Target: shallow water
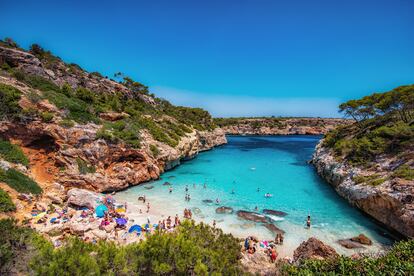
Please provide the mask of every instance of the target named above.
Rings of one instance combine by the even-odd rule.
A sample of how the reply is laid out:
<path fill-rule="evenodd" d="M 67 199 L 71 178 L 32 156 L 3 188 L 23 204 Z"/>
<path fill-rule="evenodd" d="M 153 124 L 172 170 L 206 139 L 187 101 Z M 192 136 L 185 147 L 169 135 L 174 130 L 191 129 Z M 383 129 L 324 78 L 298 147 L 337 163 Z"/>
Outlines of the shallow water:
<path fill-rule="evenodd" d="M 336 194 L 334 190 L 317 175 L 313 167 L 307 164 L 320 138 L 319 136 L 256 136 L 252 137 L 230 136 L 227 144 L 207 152 L 200 153 L 195 159 L 183 163 L 175 169 L 163 174 L 161 179 L 120 192 L 115 196 L 117 200 L 133 203 L 138 206 L 131 206 L 128 214 L 138 220 L 148 216 L 137 211 L 140 207 L 145 214 L 146 208 L 136 200 L 139 195 L 145 194 L 152 207 L 150 218 L 154 223 L 169 215 L 182 214 L 184 208 L 192 208 L 194 219 L 211 224 L 213 220 L 217 220 L 217 226 L 240 237 L 254 235 L 262 239 L 274 239 L 274 235 L 261 224 L 239 219 L 236 214 L 216 214 L 215 209 L 220 206 L 228 206 L 236 210 L 253 210 L 257 207 L 260 213 L 263 209 L 271 209 L 285 212 L 289 215 L 282 217 L 273 216 L 274 224 L 286 231 L 284 246 L 279 249 L 282 256 L 291 254 L 300 243 L 310 237 L 314 236 L 331 245 L 341 253 L 349 255 L 358 252 L 370 252 L 377 251 L 393 242 L 385 236 L 387 232 L 368 218 L 352 207 Z M 362 232 L 372 239 L 374 244 L 366 249 L 350 250 L 337 245 L 337 240 L 351 237 Z M 312 219 L 312 229 L 306 229 L 305 223 L 308 213 Z M 191 201 L 185 201 L 185 188 L 188 184 Z M 169 193 L 168 186 L 162 184 L 167 181 L 172 184 L 173 192 Z M 220 204 L 202 202 L 207 199 L 215 201 L 218 197 Z M 271 198 L 264 197 L 265 193 L 273 194 Z M 155 186 L 151 189 L 145 189 L 146 186 Z M 205 182 L 207 188 L 202 188 Z"/>

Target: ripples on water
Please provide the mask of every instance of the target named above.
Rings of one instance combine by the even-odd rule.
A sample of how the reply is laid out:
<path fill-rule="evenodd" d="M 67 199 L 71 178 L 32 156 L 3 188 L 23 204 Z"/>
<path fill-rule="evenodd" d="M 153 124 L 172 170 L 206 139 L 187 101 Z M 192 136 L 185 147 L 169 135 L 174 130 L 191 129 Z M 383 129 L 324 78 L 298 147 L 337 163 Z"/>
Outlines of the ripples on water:
<path fill-rule="evenodd" d="M 333 246 L 342 253 L 352 255 L 355 251 L 342 248 L 335 242 L 339 239 L 349 238 L 363 232 L 375 242 L 368 250 L 375 251 L 392 242 L 384 236 L 387 232 L 351 206 L 338 196 L 329 185 L 320 179 L 312 166 L 308 164 L 320 136 L 272 136 L 252 137 L 230 136 L 226 145 L 200 154 L 195 158 L 162 175 L 160 180 L 152 182 L 154 189 L 148 190 L 141 185 L 116 194 L 118 199 L 134 202 L 139 194 L 145 194 L 153 206 L 157 208 L 160 214 L 157 220 L 163 215 L 182 214 L 183 208 L 192 208 L 196 219 L 210 223 L 215 219 L 219 227 L 238 236 L 243 237 L 253 234 L 264 239 L 273 239 L 274 235 L 261 224 L 238 219 L 235 214 L 216 214 L 215 209 L 219 206 L 205 201 L 220 199 L 220 206 L 232 207 L 235 211 L 239 210 L 270 209 L 278 210 L 288 213 L 285 217 L 273 217 L 274 224 L 286 231 L 285 244 L 281 250 L 283 255 L 291 254 L 294 248 L 312 235 Z M 304 228 L 307 214 L 311 215 L 313 227 L 309 230 Z M 173 194 L 168 193 L 168 186 L 162 185 L 166 180 L 173 185 Z M 185 185 L 188 185 L 191 201 L 185 201 Z M 272 198 L 264 198 L 265 193 L 273 194 Z M 203 189 L 203 182 L 208 186 Z"/>

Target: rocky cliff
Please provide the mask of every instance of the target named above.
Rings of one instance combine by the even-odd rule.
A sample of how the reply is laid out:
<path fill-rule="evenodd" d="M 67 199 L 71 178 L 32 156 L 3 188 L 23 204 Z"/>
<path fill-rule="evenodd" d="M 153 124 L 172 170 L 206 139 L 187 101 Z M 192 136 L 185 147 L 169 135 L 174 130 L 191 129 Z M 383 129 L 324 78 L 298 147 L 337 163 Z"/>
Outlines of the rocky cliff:
<path fill-rule="evenodd" d="M 338 125 L 348 124 L 352 121 L 343 119 L 331 118 L 228 118 L 224 119 L 216 119 L 216 123 L 224 130 L 226 134 L 235 135 L 302 135 L 306 134 L 311 135 L 317 135 L 324 134 L 330 130 L 334 129 Z"/>
<path fill-rule="evenodd" d="M 332 150 L 323 146 L 323 141 L 317 147 L 313 157 L 312 162 L 316 169 L 319 175 L 332 185 L 335 190 L 351 204 L 390 228 L 407 237 L 414 238 L 414 181 L 390 177 L 392 171 L 398 161 L 398 156 L 378 159 L 377 165 L 371 168 L 365 168 L 352 166 L 345 161 L 334 155 Z M 386 180 L 382 183 L 362 182 L 361 179 L 370 179 L 370 176 L 381 177 Z"/>
<path fill-rule="evenodd" d="M 30 161 L 30 165 L 23 172 L 33 178 L 44 188 L 54 184 L 69 188 L 76 187 L 101 192 L 115 191 L 150 180 L 158 178 L 161 173 L 178 165 L 183 160 L 192 158 L 201 152 L 226 143 L 225 133 L 219 128 L 215 127 L 208 112 L 194 108 L 176 107 L 167 102 L 150 94 L 145 86 L 128 78 L 118 82 L 102 76 L 98 73 L 88 73 L 75 64 L 68 64 L 37 46 L 30 51 L 0 45 L 0 98 L 4 96 L 11 100 L 5 106 L 10 114 L 0 112 L 0 138 L 19 145 Z"/>

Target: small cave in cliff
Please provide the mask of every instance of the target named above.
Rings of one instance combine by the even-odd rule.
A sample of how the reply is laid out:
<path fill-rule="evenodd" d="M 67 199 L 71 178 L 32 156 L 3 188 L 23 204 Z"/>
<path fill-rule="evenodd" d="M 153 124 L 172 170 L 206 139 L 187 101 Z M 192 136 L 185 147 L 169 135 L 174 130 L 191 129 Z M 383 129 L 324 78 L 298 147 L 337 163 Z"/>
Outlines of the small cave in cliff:
<path fill-rule="evenodd" d="M 142 154 L 136 153 L 132 154 L 129 154 L 120 156 L 114 161 L 119 163 L 124 162 L 132 162 L 136 161 L 140 162 L 145 161 L 145 157 Z"/>
<path fill-rule="evenodd" d="M 26 147 L 29 148 L 37 150 L 42 150 L 47 153 L 58 151 L 59 147 L 55 140 L 52 136 L 48 135 L 42 135 L 38 137 L 26 144 Z"/>

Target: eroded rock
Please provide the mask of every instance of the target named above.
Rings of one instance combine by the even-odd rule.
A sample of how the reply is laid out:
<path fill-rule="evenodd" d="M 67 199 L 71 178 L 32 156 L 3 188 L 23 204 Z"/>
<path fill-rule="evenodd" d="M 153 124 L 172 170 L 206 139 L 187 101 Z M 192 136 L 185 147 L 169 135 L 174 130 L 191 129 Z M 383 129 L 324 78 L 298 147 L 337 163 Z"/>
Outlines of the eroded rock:
<path fill-rule="evenodd" d="M 300 262 L 306 259 L 317 259 L 321 260 L 331 258 L 337 257 L 338 255 L 336 251 L 330 246 L 325 244 L 321 241 L 311 236 L 307 241 L 302 242 L 299 247 L 295 249 L 294 253 L 293 258 L 295 262 Z"/>
<path fill-rule="evenodd" d="M 256 222 L 260 222 L 264 223 L 268 221 L 267 220 L 266 217 L 258 213 L 254 212 L 246 211 L 242 210 L 238 210 L 240 211 L 237 211 L 237 216 L 243 219 L 252 221 Z"/>
<path fill-rule="evenodd" d="M 233 208 L 224 206 L 223 206 L 216 208 L 216 213 L 221 214 L 232 214 L 233 212 Z"/>

